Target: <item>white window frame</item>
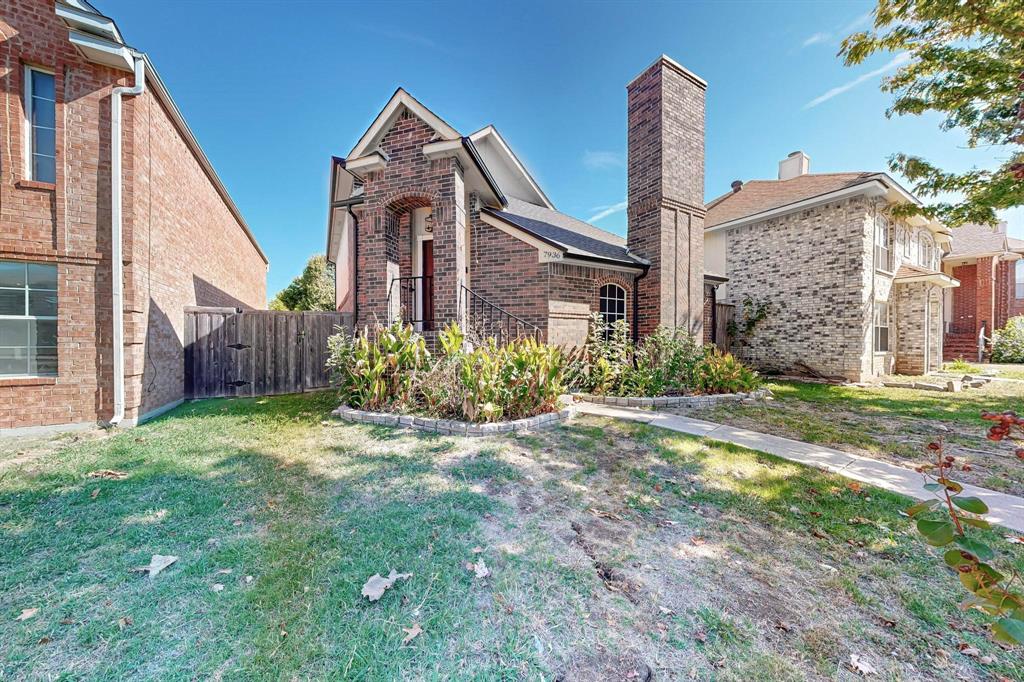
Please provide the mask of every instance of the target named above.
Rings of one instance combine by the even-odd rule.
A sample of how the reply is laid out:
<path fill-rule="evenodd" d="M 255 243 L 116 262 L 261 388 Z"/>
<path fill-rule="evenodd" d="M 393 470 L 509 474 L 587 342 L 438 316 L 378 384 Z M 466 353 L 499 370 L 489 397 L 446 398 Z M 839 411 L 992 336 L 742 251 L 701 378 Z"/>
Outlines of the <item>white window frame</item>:
<path fill-rule="evenodd" d="M 34 181 L 38 181 L 33 171 L 33 159 L 35 155 L 35 149 L 33 141 L 33 133 L 34 127 L 32 122 L 34 97 L 32 89 L 32 73 L 36 72 L 48 75 L 54 78 L 54 100 L 52 100 L 54 107 L 54 154 L 53 158 L 54 168 L 54 183 L 56 179 L 56 168 L 57 164 L 56 155 L 57 148 L 56 127 L 56 73 L 52 70 L 32 65 L 25 65 L 23 75 L 23 87 L 25 122 L 24 146 L 25 152 L 25 177 Z"/>
<path fill-rule="evenodd" d="M 875 301 L 873 309 L 873 351 L 876 353 L 886 353 L 890 352 L 891 346 L 891 339 L 890 335 L 891 327 L 891 314 L 889 308 L 889 303 L 885 301 Z M 880 331 L 885 329 L 885 347 L 880 348 Z M 880 316 L 884 310 L 884 324 L 880 324 Z"/>
<path fill-rule="evenodd" d="M 34 288 L 29 286 L 27 268 L 31 265 L 38 265 L 57 268 L 53 263 L 42 263 L 22 261 L 13 261 L 3 260 L 2 263 L 15 263 L 23 265 L 26 269 L 25 278 L 25 283 L 23 287 L 6 287 L 0 286 L 0 290 L 10 291 L 24 290 L 24 315 L 12 315 L 0 314 L 0 320 L 51 321 L 58 321 L 58 315 L 45 316 L 29 315 L 29 309 L 30 292 L 52 292 L 57 294 L 59 290 L 59 270 L 58 274 L 58 288 L 54 289 Z M 45 374 L 31 373 L 27 370 L 31 367 L 31 355 L 25 359 L 28 364 L 24 374 L 8 374 L 0 373 L 0 378 L 52 378 L 58 375 L 59 365 L 52 374 Z M 30 353 L 33 346 L 29 344 L 27 348 Z M 59 345 L 53 346 L 55 350 L 59 349 Z M 47 349 L 51 346 L 42 346 Z M 59 299 L 58 301 L 58 314 L 59 312 Z"/>
<path fill-rule="evenodd" d="M 1024 259 L 1020 259 L 1015 262 L 1014 290 L 1015 298 L 1018 300 L 1024 300 Z"/>
<path fill-rule="evenodd" d="M 883 215 L 876 215 L 875 219 L 874 234 L 874 247 L 875 269 L 884 272 L 892 272 L 893 265 L 892 260 L 892 250 L 890 244 L 891 227 L 888 220 Z M 884 253 L 884 264 L 881 260 L 882 253 Z"/>
<path fill-rule="evenodd" d="M 605 326 L 606 330 L 606 334 L 609 334 L 612 327 L 619 319 L 628 320 L 627 300 L 627 294 L 625 288 L 620 285 L 613 282 L 607 282 L 599 287 L 599 306 L 598 311 Z M 606 313 L 601 309 L 606 307 L 605 301 L 617 303 L 621 300 L 622 304 L 622 311 L 621 316 L 618 312 L 612 313 Z M 621 298 L 606 295 L 605 293 L 610 287 L 614 287 L 614 289 L 621 293 Z M 609 321 L 609 317 L 614 318 Z"/>

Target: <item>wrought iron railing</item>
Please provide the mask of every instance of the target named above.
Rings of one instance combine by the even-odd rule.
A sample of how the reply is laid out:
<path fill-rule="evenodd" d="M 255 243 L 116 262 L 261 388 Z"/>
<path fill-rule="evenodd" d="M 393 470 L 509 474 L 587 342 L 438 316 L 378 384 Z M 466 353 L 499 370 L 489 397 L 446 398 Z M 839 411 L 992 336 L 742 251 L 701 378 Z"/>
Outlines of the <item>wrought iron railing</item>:
<path fill-rule="evenodd" d="M 494 304 L 462 284 L 460 290 L 459 305 L 469 331 L 480 338 L 493 337 L 502 343 L 529 336 L 541 341 L 541 330 L 536 326 Z"/>
<path fill-rule="evenodd" d="M 387 311 L 389 322 L 400 321 L 413 324 L 418 330 L 429 331 L 434 328 L 435 320 L 433 276 L 408 276 L 392 279 L 387 300 Z"/>

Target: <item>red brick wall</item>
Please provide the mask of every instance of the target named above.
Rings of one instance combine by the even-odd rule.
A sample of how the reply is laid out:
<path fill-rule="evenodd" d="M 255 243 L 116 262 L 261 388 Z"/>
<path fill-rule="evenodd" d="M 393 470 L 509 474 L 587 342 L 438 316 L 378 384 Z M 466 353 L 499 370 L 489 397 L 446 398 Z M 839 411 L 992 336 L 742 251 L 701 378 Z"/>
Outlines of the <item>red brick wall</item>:
<path fill-rule="evenodd" d="M 435 137 L 433 129 L 413 114 L 405 111 L 384 136 L 379 145 L 388 155 L 389 161 L 383 170 L 367 173 L 364 185 L 365 202 L 359 213 L 357 280 L 358 325 L 370 325 L 387 319 L 387 263 L 405 266 L 409 261 L 409 232 L 405 215 L 414 208 L 431 206 L 434 214 L 434 293 L 436 318 L 444 320 L 454 319 L 457 276 L 455 245 L 456 176 L 462 173 L 455 158 L 429 160 L 421 149 Z M 407 274 L 403 266 L 401 274 Z"/>
<path fill-rule="evenodd" d="M 978 321 L 977 300 L 977 286 L 978 282 L 977 265 L 971 264 L 953 267 L 952 276 L 960 282 L 960 286 L 953 289 L 953 298 L 951 323 L 957 327 L 967 330 L 972 337 L 976 334 Z"/>
<path fill-rule="evenodd" d="M 548 264 L 538 263 L 538 252 L 536 248 L 480 220 L 475 215 L 470 218 L 471 231 L 470 245 L 470 285 L 473 291 L 494 304 L 536 326 L 545 332 L 547 328 L 548 306 Z"/>
<path fill-rule="evenodd" d="M 114 85 L 127 83 L 130 75 L 83 61 L 67 41 L 68 28 L 55 16 L 53 1 L 8 0 L 0 5 L 0 180 L 0 259 L 56 263 L 58 267 L 58 377 L 35 379 L 0 379 L 0 428 L 78 423 L 109 419 L 112 413 L 110 214 L 110 92 Z M 126 279 L 126 364 L 134 378 L 126 382 L 128 418 L 181 397 L 180 354 L 183 304 L 236 300 L 255 307 L 265 306 L 265 265 L 151 93 L 138 98 L 126 98 L 124 109 L 124 212 Z M 26 181 L 24 156 L 23 63 L 43 66 L 55 72 L 57 161 L 56 182 L 50 186 Z M 148 353 L 148 366 L 140 359 Z"/>
<path fill-rule="evenodd" d="M 985 327 L 986 334 L 990 334 L 993 330 L 993 324 L 996 318 L 995 298 L 995 259 L 991 257 L 977 259 L 976 296 L 976 313 L 977 325 Z"/>
<path fill-rule="evenodd" d="M 628 108 L 628 244 L 633 251 L 652 261 L 648 275 L 639 283 L 640 333 L 650 333 L 659 325 L 682 327 L 699 337 L 703 324 L 704 129 L 706 85 L 662 58 L 627 86 Z"/>

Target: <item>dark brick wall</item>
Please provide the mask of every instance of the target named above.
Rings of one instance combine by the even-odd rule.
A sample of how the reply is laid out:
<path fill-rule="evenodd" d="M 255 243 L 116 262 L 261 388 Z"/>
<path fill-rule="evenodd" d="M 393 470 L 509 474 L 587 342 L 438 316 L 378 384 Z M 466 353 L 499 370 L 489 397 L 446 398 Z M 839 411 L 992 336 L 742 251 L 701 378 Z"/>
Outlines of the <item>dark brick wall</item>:
<path fill-rule="evenodd" d="M 489 301 L 545 331 L 547 327 L 548 307 L 548 264 L 539 263 L 537 249 L 491 225 L 485 223 L 479 219 L 475 212 L 471 212 L 470 223 L 472 232 L 470 239 L 470 285 L 472 290 Z"/>
<path fill-rule="evenodd" d="M 685 328 L 697 336 L 702 336 L 703 318 L 703 222 L 705 84 L 663 57 L 628 85 L 628 242 L 631 250 L 653 261 L 649 273 L 639 284 L 640 333 L 651 333 L 659 324 Z"/>

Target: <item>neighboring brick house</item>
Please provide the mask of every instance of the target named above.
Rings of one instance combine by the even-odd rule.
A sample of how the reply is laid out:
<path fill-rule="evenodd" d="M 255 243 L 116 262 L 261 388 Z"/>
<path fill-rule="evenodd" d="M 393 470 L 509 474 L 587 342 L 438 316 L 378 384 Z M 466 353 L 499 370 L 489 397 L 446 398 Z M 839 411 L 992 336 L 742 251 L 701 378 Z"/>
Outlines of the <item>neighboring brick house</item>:
<path fill-rule="evenodd" d="M 1024 241 L 1007 236 L 1007 222 L 1000 222 L 997 226 L 964 225 L 953 230 L 954 239 L 952 249 L 943 259 L 943 269 L 950 276 L 960 281 L 960 287 L 946 293 L 944 355 L 947 360 L 961 358 L 977 360 L 979 333 L 989 337 L 993 330 L 1002 328 L 1010 317 L 1024 314 Z"/>
<path fill-rule="evenodd" d="M 558 211 L 493 125 L 464 136 L 400 88 L 346 158 L 332 159 L 327 258 L 337 265 L 337 309 L 354 314 L 359 326 L 401 318 L 428 332 L 453 319 L 485 334 L 533 332 L 552 343 L 572 346 L 585 340 L 589 314 L 600 311 L 608 321 L 626 319 L 638 335 L 662 325 L 703 333 L 703 218 L 705 82 L 664 55 L 628 85 L 628 235 L 626 240 Z"/>
<path fill-rule="evenodd" d="M 708 204 L 705 232 L 706 270 L 729 278 L 719 289 L 719 301 L 737 305 L 736 319 L 743 321 L 744 299 L 769 303 L 773 311 L 747 334 L 740 332 L 731 347 L 738 357 L 762 369 L 787 372 L 811 370 L 856 381 L 887 373 L 920 374 L 940 368 L 942 359 L 942 291 L 957 286 L 956 280 L 940 271 L 941 253 L 950 240 L 950 232 L 938 223 L 920 217 L 897 219 L 890 210 L 897 205 L 917 200 L 884 173 L 809 173 L 809 157 L 796 151 L 780 163 L 778 180 L 735 181 L 731 191 Z"/>
<path fill-rule="evenodd" d="M 5 0 L 0 6 L 0 81 L 2 85 L 0 168 L 0 430 L 118 422 L 130 425 L 182 400 L 184 306 L 195 305 L 265 307 L 266 259 L 146 56 L 126 45 L 113 21 L 82 0 Z M 120 101 L 120 121 L 113 120 Z"/>

